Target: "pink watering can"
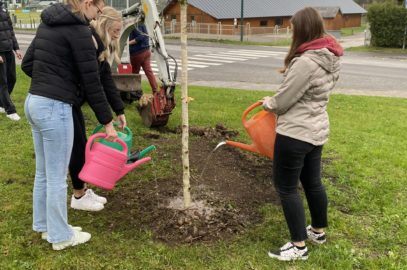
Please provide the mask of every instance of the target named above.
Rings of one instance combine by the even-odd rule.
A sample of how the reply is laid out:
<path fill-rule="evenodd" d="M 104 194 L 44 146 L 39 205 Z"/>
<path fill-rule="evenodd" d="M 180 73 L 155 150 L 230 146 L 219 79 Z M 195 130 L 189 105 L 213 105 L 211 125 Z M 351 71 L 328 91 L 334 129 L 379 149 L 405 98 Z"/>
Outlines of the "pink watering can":
<path fill-rule="evenodd" d="M 87 143 L 85 153 L 85 163 L 79 175 L 79 178 L 86 182 L 104 189 L 110 190 L 114 187 L 115 183 L 128 173 L 140 165 L 151 160 L 150 157 L 143 158 L 133 163 L 127 164 L 128 156 L 128 151 L 126 143 L 122 140 L 118 138 L 117 142 L 121 144 L 122 150 L 115 149 L 99 142 L 94 142 L 95 139 L 101 138 L 105 138 L 107 134 L 101 133 L 96 133 L 90 137 Z"/>

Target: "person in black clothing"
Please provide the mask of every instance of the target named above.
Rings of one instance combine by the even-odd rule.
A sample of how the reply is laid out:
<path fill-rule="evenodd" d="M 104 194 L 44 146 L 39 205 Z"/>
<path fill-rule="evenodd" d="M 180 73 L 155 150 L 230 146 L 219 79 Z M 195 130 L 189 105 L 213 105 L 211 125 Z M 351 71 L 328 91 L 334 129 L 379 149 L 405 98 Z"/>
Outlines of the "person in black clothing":
<path fill-rule="evenodd" d="M 119 46 L 118 39 L 119 41 L 122 25 L 122 18 L 121 13 L 111 7 L 104 7 L 101 14 L 96 21 L 92 21 L 91 26 L 91 30 L 95 41 L 97 55 L 99 60 L 99 69 L 101 82 L 108 101 L 114 112 L 116 113 L 119 124 L 119 128 L 123 129 L 126 125 L 126 119 L 124 113 L 124 105 L 112 78 L 111 73 L 110 65 L 113 61 L 120 62 L 119 56 L 117 55 Z M 73 194 L 71 200 L 71 207 L 75 209 L 89 211 L 98 211 L 103 209 L 104 205 L 107 201 L 105 197 L 100 196 L 94 193 L 92 189 L 88 188 L 84 182 L 79 178 L 79 174 L 85 162 L 85 149 L 87 140 L 85 124 L 82 112 L 80 106 L 73 105 L 73 112 L 74 134 L 74 143 L 69 168 L 70 175 L 73 187 Z"/>
<path fill-rule="evenodd" d="M 89 27 L 89 21 L 97 17 L 104 5 L 103 0 L 67 0 L 68 4 L 62 4 L 58 3 L 48 7 L 41 14 L 41 22 L 35 37 L 30 45 L 22 62 L 22 70 L 32 78 L 28 96 L 25 102 L 25 111 L 27 118 L 31 125 L 36 158 L 36 170 L 33 193 L 33 230 L 42 233 L 42 238 L 46 238 L 54 250 L 60 250 L 89 241 L 91 237 L 90 233 L 82 232 L 80 227 L 73 227 L 68 224 L 67 211 L 67 186 L 66 182 L 74 135 L 72 109 L 72 105 L 79 106 L 84 96 L 100 123 L 104 125 L 106 133 L 106 140 L 113 141 L 118 137 L 112 122 L 113 117 L 100 80 L 99 70 L 95 47 Z"/>
<path fill-rule="evenodd" d="M 12 24 L 12 22 L 7 10 L 3 8 L 4 3 L 0 1 L 0 113 L 7 113 L 8 118 L 14 121 L 20 120 L 20 118 L 16 111 L 16 109 L 10 97 L 16 82 L 16 71 L 15 56 L 21 60 L 22 58 L 18 43 L 16 39 Z"/>

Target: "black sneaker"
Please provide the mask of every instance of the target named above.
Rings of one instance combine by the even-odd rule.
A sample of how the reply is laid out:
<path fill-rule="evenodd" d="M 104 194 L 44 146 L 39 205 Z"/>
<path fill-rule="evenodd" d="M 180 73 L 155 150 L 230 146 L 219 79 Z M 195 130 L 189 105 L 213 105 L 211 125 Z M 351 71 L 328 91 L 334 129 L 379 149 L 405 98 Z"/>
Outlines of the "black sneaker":
<path fill-rule="evenodd" d="M 308 258 L 308 250 L 306 246 L 302 249 L 299 248 L 295 246 L 292 242 L 288 242 L 277 251 L 271 252 L 273 251 L 268 252 L 269 257 L 278 259 L 278 260 L 282 261 L 303 260 L 307 260 Z"/>
<path fill-rule="evenodd" d="M 326 236 L 325 232 L 319 233 L 314 232 L 312 229 L 311 225 L 310 225 L 306 228 L 308 239 L 318 244 L 322 244 L 326 242 Z"/>

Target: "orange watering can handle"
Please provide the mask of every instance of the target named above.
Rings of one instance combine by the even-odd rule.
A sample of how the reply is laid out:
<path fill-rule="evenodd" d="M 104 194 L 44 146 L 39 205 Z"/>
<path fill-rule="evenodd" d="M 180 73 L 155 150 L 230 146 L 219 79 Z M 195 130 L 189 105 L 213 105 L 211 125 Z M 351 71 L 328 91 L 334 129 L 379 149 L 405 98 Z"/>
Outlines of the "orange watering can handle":
<path fill-rule="evenodd" d="M 247 120 L 247 116 L 251 111 L 257 107 L 258 107 L 262 105 L 262 102 L 260 101 L 257 102 L 248 107 L 243 113 L 242 118 L 242 122 L 245 127 L 245 125 Z"/>

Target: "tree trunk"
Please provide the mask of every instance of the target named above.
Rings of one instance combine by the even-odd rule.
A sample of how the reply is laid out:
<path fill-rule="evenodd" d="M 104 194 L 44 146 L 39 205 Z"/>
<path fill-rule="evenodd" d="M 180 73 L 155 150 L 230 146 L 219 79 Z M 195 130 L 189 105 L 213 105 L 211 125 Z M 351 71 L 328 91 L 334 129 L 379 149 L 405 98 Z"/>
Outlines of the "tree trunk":
<path fill-rule="evenodd" d="M 183 0 L 181 3 L 181 61 L 182 68 L 181 85 L 182 113 L 182 155 L 183 177 L 183 187 L 184 207 L 187 208 L 191 206 L 190 181 L 189 153 L 189 127 L 188 104 L 188 66 L 187 43 L 187 1 Z"/>

